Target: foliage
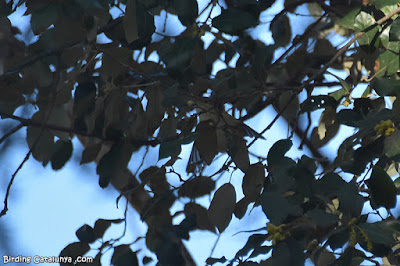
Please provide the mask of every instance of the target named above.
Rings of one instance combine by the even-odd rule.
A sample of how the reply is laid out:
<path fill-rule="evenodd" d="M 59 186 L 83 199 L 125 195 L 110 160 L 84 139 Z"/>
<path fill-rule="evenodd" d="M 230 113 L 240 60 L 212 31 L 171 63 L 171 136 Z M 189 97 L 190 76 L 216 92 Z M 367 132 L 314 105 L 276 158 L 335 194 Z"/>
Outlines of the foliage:
<path fill-rule="evenodd" d="M 268 219 L 260 232 L 251 234 L 247 242 L 234 258 L 208 258 L 207 264 L 222 263 L 245 265 L 302 265 L 309 258 L 317 265 L 357 265 L 366 260 L 375 262 L 380 258 L 398 266 L 400 224 L 390 210 L 396 206 L 399 179 L 395 179 L 400 161 L 399 71 L 400 9 L 396 0 L 350 1 L 285 1 L 284 9 L 267 22 L 274 42 L 268 45 L 250 36 L 252 29 L 261 26 L 261 13 L 271 10 L 274 1 L 211 1 L 201 8 L 204 3 L 193 0 L 85 0 L 31 1 L 0 1 L 0 116 L 18 121 L 20 125 L 2 138 L 0 143 L 23 126 L 27 128 L 26 140 L 30 150 L 21 166 L 31 155 L 45 166 L 50 162 L 53 170 L 59 170 L 70 160 L 73 152 L 72 137 L 77 136 L 84 146 L 81 164 L 96 162 L 100 186 L 104 188 L 112 184 L 125 196 L 147 224 L 146 245 L 157 257 L 160 265 L 194 265 L 182 242 L 189 239 L 189 232 L 200 229 L 220 234 L 228 227 L 233 215 L 241 220 L 250 208 L 261 208 Z M 114 224 L 127 221 L 98 219 L 93 228 L 86 224 L 76 231 L 79 242 L 69 244 L 60 254 L 75 256 L 84 255 L 96 239 L 102 239 L 105 231 Z M 255 140 L 261 140 L 280 116 L 284 118 L 293 131 L 275 143 L 264 158 L 248 152 Z M 30 15 L 30 28 L 39 39 L 27 46 L 13 36 L 18 32 L 6 17 L 24 3 L 27 8 L 25 15 Z M 95 261 L 99 265 L 103 250 L 114 249 L 111 261 L 114 265 L 138 265 L 138 258 L 129 245 L 104 240 Z M 157 163 L 134 176 L 127 167 L 132 155 L 143 147 L 158 147 L 161 165 Z M 305 4 L 315 18 L 302 35 L 292 36 L 290 20 Z M 155 22 L 155 17 L 165 12 L 175 16 L 186 29 L 176 36 L 167 36 Z M 270 106 L 276 110 L 278 116 L 259 134 L 244 123 Z M 319 149 L 335 138 L 340 129 L 346 126 L 355 129 L 341 144 L 333 161 L 329 161 Z M 242 188 L 226 183 L 216 188 L 217 175 L 235 171 L 243 174 Z M 286 155 L 293 145 L 292 140 L 296 134 L 312 153 L 295 160 Z M 193 147 L 186 172 L 175 172 L 173 167 L 185 145 L 192 143 Z M 170 210 L 175 201 L 184 199 L 187 203 L 181 212 L 186 218 L 179 224 L 174 224 Z M 205 175 L 203 170 L 215 166 L 217 154 L 226 154 L 228 159 L 213 175 Z M 33 105 L 37 111 L 25 118 L 13 114 L 18 107 Z M 210 206 L 202 206 L 195 201 L 206 195 L 213 195 Z M 330 41 L 340 35 L 346 38 L 346 45 L 335 47 Z M 2 216 L 7 212 L 8 194 L 18 169 L 10 181 Z M 169 177 L 178 174 L 180 186 L 171 186 Z M 212 75 L 215 62 L 227 65 Z M 331 70 L 345 70 L 345 78 L 334 75 Z M 119 17 L 111 17 L 110 10 L 124 10 Z M 109 39 L 108 43 L 97 43 L 102 33 Z M 368 217 L 378 214 L 379 220 L 372 222 Z M 324 87 L 333 87 L 328 93 L 320 93 Z M 355 92 L 366 87 L 360 98 Z M 316 118 L 319 125 L 310 129 Z M 252 137 L 254 141 L 247 143 L 245 137 Z M 370 204 L 371 212 L 362 211 Z M 269 254 L 260 261 L 254 258 Z M 205 46 L 207 38 L 213 41 Z"/>

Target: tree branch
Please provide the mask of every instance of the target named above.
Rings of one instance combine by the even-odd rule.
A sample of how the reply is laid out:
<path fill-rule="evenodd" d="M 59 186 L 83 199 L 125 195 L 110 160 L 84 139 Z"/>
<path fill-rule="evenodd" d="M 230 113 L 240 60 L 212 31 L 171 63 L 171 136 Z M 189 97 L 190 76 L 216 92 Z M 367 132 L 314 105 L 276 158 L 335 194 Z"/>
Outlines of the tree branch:
<path fill-rule="evenodd" d="M 324 74 L 329 67 L 344 53 L 345 53 L 350 46 L 359 38 L 365 34 L 369 31 L 378 26 L 381 25 L 390 19 L 395 15 L 399 13 L 400 13 L 400 7 L 390 13 L 379 20 L 374 24 L 368 27 L 362 31 L 355 34 L 352 39 L 345 44 L 331 59 L 329 62 L 324 65 L 325 66 L 307 80 L 305 81 L 303 85 L 300 89 L 307 88 L 309 84 L 310 85 L 312 81 L 318 78 L 323 74 Z"/>

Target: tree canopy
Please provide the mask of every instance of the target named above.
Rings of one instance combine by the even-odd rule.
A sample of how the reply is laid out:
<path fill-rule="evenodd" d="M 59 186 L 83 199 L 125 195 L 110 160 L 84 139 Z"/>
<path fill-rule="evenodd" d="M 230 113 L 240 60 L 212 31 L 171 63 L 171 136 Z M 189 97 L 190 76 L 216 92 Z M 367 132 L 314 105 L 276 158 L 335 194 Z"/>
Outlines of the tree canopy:
<path fill-rule="evenodd" d="M 207 230 L 216 234 L 223 233 L 233 218 L 242 219 L 252 208 L 261 208 L 265 215 L 265 227 L 251 233 L 235 257 L 208 258 L 206 264 L 253 265 L 303 265 L 308 258 L 316 265 L 358 265 L 367 260 L 377 265 L 381 260 L 399 266 L 400 223 L 393 212 L 399 195 L 400 131 L 399 73 L 400 9 L 398 0 L 285 0 L 283 8 L 266 19 L 262 16 L 274 8 L 275 0 L 202 1 L 190 0 L 31 0 L 8 1 L 1 0 L 0 5 L 0 116 L 3 122 L 1 143 L 14 140 L 12 134 L 26 127 L 26 142 L 30 150 L 10 179 L 1 216 L 5 215 L 12 204 L 8 197 L 18 171 L 30 157 L 58 171 L 71 159 L 73 152 L 72 138 L 77 137 L 84 147 L 80 164 L 96 162 L 100 187 L 114 186 L 139 214 L 148 227 L 145 246 L 157 255 L 158 265 L 196 265 L 182 241 L 190 239 L 189 233 L 195 230 Z M 102 238 L 109 227 L 127 220 L 98 219 L 93 226 L 85 224 L 75 232 L 80 241 L 68 244 L 59 255 L 75 257 L 86 254 L 95 240 L 103 240 L 94 262 L 98 266 L 104 251 L 113 248 L 112 265 L 139 265 L 138 258 L 129 245 Z M 262 156 L 253 153 L 251 147 L 261 145 L 278 119 L 284 119 L 290 129 Z M 32 43 L 21 42 L 18 28 L 7 17 L 26 4 L 25 16 L 30 16 L 30 27 L 36 38 Z M 140 149 L 158 149 L 158 158 L 152 160 L 153 164 L 135 173 L 127 166 Z M 264 126 L 262 132 L 255 131 L 245 122 L 265 112 L 268 107 L 277 113 L 273 121 L 258 121 Z M 347 128 L 348 137 L 341 143 L 332 161 L 322 149 L 337 137 L 339 129 Z M 291 21 L 294 16 L 313 17 L 303 33 L 294 36 Z M 222 174 L 242 173 L 241 188 L 228 183 L 217 186 L 216 182 Z M 292 159 L 286 154 L 292 147 L 295 136 L 301 140 L 300 146 L 311 152 Z M 273 39 L 268 44 L 252 35 L 252 31 L 266 24 Z M 184 30 L 171 36 L 167 17 L 175 17 Z M 193 144 L 190 158 L 181 158 L 182 145 Z M 184 202 L 184 208 L 172 214 L 171 208 L 177 200 Z M 186 170 L 174 168 L 176 161 L 187 160 Z M 197 200 L 208 195 L 212 199 L 206 207 Z M 185 216 L 179 224 L 173 220 L 177 214 Z M 156 24 L 155 17 L 165 16 L 165 22 Z M 28 106 L 34 106 L 35 113 L 22 111 Z M 3 121 L 14 120 L 12 130 Z M 217 157 L 226 159 L 222 165 L 217 163 Z M 270 258 L 256 259 L 260 254 Z M 209 175 L 207 169 L 216 169 Z"/>

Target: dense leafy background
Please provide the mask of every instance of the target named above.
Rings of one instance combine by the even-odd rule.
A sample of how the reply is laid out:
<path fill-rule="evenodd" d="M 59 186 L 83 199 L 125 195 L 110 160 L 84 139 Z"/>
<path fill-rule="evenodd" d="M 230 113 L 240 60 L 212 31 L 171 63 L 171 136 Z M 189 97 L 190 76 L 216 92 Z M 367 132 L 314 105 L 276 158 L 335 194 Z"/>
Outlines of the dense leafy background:
<path fill-rule="evenodd" d="M 223 234 L 234 216 L 240 220 L 253 209 L 261 209 L 265 216 L 265 226 L 254 231 L 244 225 L 242 231 L 249 233 L 248 240 L 234 257 L 208 258 L 207 264 L 222 263 L 245 265 L 303 265 L 307 258 L 317 265 L 357 265 L 361 263 L 382 261 L 398 265 L 399 223 L 394 211 L 400 182 L 397 178 L 400 159 L 399 104 L 397 97 L 399 87 L 400 17 L 398 0 L 352 1 L 284 1 L 284 8 L 265 20 L 263 15 L 273 7 L 274 1 L 251 0 L 198 2 L 194 0 L 112 1 L 108 0 L 40 1 L 0 1 L 0 114 L 4 133 L 2 150 L 13 138 L 13 133 L 25 127 L 29 151 L 21 165 L 31 157 L 57 171 L 70 161 L 74 153 L 73 138 L 77 137 L 84 147 L 80 164 L 95 163 L 101 189 L 113 185 L 126 198 L 148 227 L 145 239 L 147 248 L 156 255 L 159 265 L 194 265 L 193 261 L 182 241 L 191 239 L 189 233 L 196 230 L 206 230 L 215 234 Z M 67 245 L 59 254 L 76 257 L 85 254 L 98 239 L 102 244 L 96 247 L 96 265 L 107 250 L 113 249 L 111 261 L 114 265 L 136 265 L 149 263 L 151 259 L 146 256 L 140 263 L 130 244 L 121 244 L 120 239 L 105 239 L 104 234 L 108 228 L 126 222 L 126 219 L 99 219 L 92 225 L 83 225 L 75 232 L 79 241 Z M 28 45 L 15 38 L 19 31 L 6 18 L 22 5 L 27 5 L 25 15 L 30 17 L 30 28 L 37 39 Z M 288 124 L 288 132 L 280 132 L 280 139 L 261 155 L 251 150 L 256 140 L 261 146 L 279 117 Z M 146 160 L 137 156 L 139 150 L 158 148 L 158 157 L 152 164 L 134 171 L 128 167 L 130 160 Z M 156 25 L 155 17 L 165 13 L 176 18 L 185 30 L 174 35 L 167 32 L 167 18 L 163 25 Z M 268 109 L 275 109 L 276 117 L 270 121 L 259 121 L 263 132 L 257 132 L 244 123 Z M 333 159 L 323 153 L 325 145 L 336 139 L 340 128 L 347 128 L 348 136 L 340 145 Z M 302 33 L 294 36 L 291 22 L 295 16 L 306 16 L 308 25 Z M 300 148 L 305 147 L 310 152 L 294 159 L 288 155 L 295 137 L 300 139 Z M 267 23 L 273 41 L 266 43 L 252 33 Z M 220 178 L 235 173 L 241 180 L 241 186 L 234 186 L 230 179 L 221 185 Z M 182 146 L 194 143 L 190 158 L 180 158 Z M 9 206 L 8 189 L 2 215 L 6 215 Z M 183 160 L 188 163 L 185 170 L 174 167 Z M 183 203 L 180 210 L 170 211 L 176 202 Z M 12 129 L 7 118 L 19 122 Z M 35 113 L 22 111 L 31 106 L 35 107 Z M 206 195 L 212 196 L 209 204 L 203 204 Z M 119 10 L 120 16 L 112 16 L 112 10 Z M 185 216 L 178 223 L 174 216 Z M 10 187 L 19 169 L 11 177 Z"/>

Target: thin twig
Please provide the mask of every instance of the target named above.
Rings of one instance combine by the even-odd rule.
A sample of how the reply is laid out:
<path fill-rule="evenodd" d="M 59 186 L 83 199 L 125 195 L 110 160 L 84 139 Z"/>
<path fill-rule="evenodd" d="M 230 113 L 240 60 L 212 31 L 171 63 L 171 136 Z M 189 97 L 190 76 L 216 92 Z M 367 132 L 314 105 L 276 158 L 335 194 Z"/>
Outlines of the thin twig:
<path fill-rule="evenodd" d="M 307 87 L 312 81 L 316 79 L 321 75 L 326 72 L 326 71 L 342 54 L 346 52 L 351 45 L 359 38 L 361 37 L 369 31 L 378 26 L 381 25 L 390 19 L 395 15 L 399 13 L 400 13 L 400 7 L 399 7 L 387 15 L 380 19 L 374 24 L 368 27 L 362 31 L 355 34 L 352 39 L 345 44 L 331 59 L 328 63 L 325 64 L 323 68 L 322 68 L 305 82 L 301 89 Z"/>
<path fill-rule="evenodd" d="M 219 233 L 217 238 L 211 250 L 209 258 L 210 257 L 211 258 L 213 254 L 218 242 L 219 242 L 221 234 Z"/>
<path fill-rule="evenodd" d="M 2 138 L 0 138 L 0 144 L 4 142 L 8 137 L 15 133 L 24 126 L 21 122 L 20 124 L 15 127 L 7 133 L 5 135 L 4 134 Z"/>
<path fill-rule="evenodd" d="M 37 138 L 33 146 L 26 155 L 22 162 L 20 164 L 16 171 L 13 174 L 11 178 L 7 187 L 6 193 L 4 201 L 4 207 L 0 214 L 0 217 L 4 216 L 7 213 L 8 209 L 8 201 L 9 195 L 11 188 L 12 185 L 18 172 L 22 169 L 23 166 L 29 158 L 32 152 L 32 149 L 36 146 L 37 140 L 40 138 Z"/>

